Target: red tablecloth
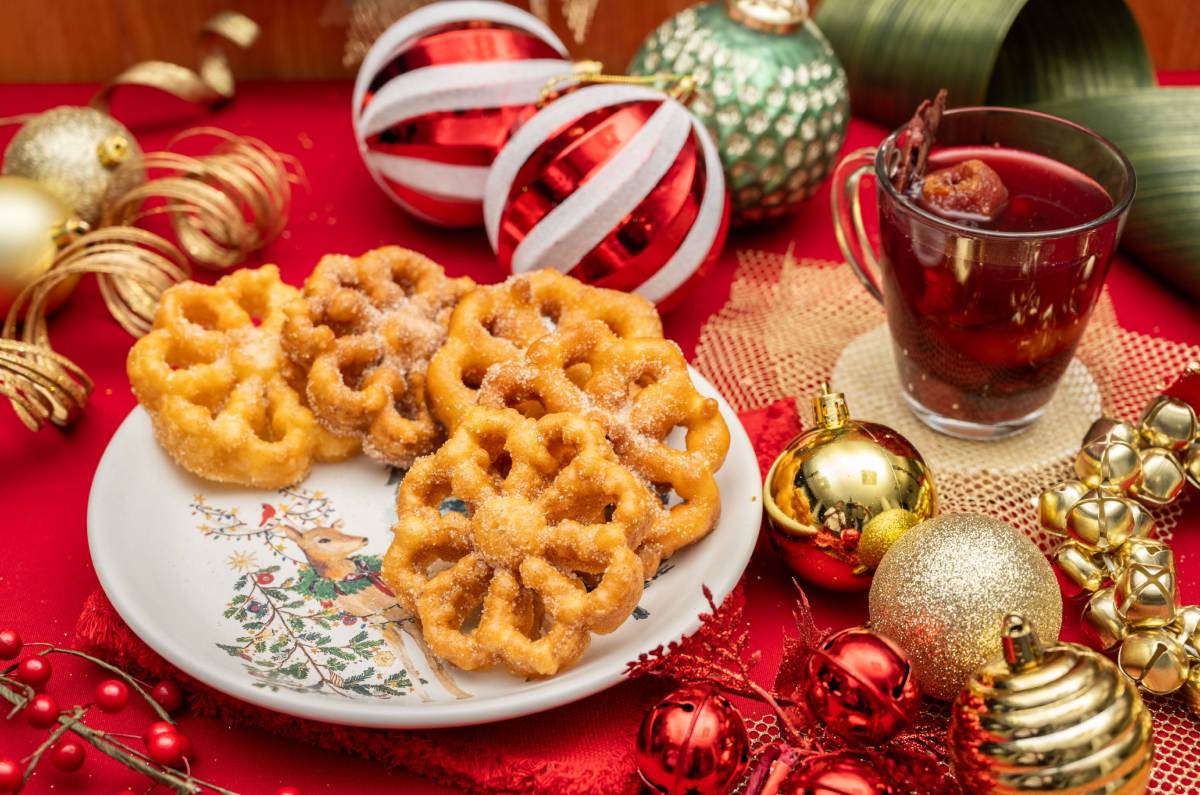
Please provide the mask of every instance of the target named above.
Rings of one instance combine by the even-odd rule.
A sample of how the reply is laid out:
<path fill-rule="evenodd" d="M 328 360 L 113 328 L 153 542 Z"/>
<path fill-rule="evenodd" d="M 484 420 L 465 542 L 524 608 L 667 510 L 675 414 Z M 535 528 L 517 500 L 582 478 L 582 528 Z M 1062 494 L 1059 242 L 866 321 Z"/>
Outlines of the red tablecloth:
<path fill-rule="evenodd" d="M 46 430 L 32 435 L 0 405 L 0 504 L 10 506 L 0 550 L 0 626 L 14 626 L 29 640 L 69 643 L 83 600 L 97 585 L 86 548 L 85 512 L 92 472 L 109 438 L 134 403 L 123 368 L 130 339 L 109 318 L 93 284 L 87 282 L 52 322 L 51 331 L 56 347 L 84 367 L 97 384 L 86 414 L 69 431 Z M 114 113 L 131 124 L 145 149 L 161 148 L 173 134 L 190 125 L 210 124 L 263 139 L 276 148 L 299 157 L 312 190 L 298 189 L 289 228 L 258 260 L 278 263 L 287 280 L 298 283 L 322 254 L 333 251 L 353 253 L 391 242 L 425 251 L 455 274 L 468 274 L 485 283 L 501 279 L 482 232 L 443 231 L 416 224 L 389 203 L 369 179 L 354 149 L 348 112 L 350 87 L 347 83 L 240 84 L 237 100 L 211 115 L 136 89 L 118 97 Z M 209 720 L 189 718 L 188 729 L 200 751 L 202 775 L 244 793 L 269 793 L 282 783 L 297 785 L 306 793 L 398 791 L 415 794 L 449 792 L 414 777 Z M 748 247 L 781 252 L 794 242 L 797 256 L 839 259 L 828 213 L 828 193 L 824 190 L 793 218 L 767 229 L 734 233 L 717 269 L 666 322 L 666 331 L 690 355 L 703 322 L 725 302 L 735 266 L 734 251 Z M 1200 313 L 1167 286 L 1122 260 L 1116 261 L 1108 281 L 1121 325 L 1139 332 L 1192 343 L 1200 340 Z M 745 580 L 754 645 L 765 651 L 764 676 L 772 675 L 791 598 L 783 571 L 769 556 L 759 555 Z M 115 792 L 129 785 L 141 791 L 143 780 L 93 753 L 83 774 L 65 775 L 48 768 L 39 773 L 27 792 Z M 0 86 L 0 118 L 88 100 L 94 86 Z M 1200 601 L 1200 501 L 1192 500 L 1175 542 L 1184 602 Z M 815 591 L 812 603 L 819 625 L 844 626 L 866 619 L 866 596 L 834 598 Z M 62 701 L 83 693 L 98 678 L 66 665 L 55 683 Z M 22 756 L 31 749 L 32 734 L 0 723 L 0 756 Z M 884 130 L 854 121 L 846 147 L 877 143 Z M 1077 638 L 1077 611 L 1068 607 L 1064 637 Z M 1170 83 L 1200 82 L 1200 74 L 1171 76 Z"/>

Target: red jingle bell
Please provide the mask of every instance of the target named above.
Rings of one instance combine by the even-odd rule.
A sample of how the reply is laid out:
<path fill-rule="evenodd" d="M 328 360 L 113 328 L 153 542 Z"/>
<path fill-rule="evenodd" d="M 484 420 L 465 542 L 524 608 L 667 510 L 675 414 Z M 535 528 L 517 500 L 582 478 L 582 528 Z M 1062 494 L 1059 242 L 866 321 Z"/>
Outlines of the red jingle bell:
<path fill-rule="evenodd" d="M 721 252 L 728 226 L 729 204 L 719 153 L 709 133 L 695 116 L 668 94 L 643 86 L 604 84 L 577 89 L 549 103 L 519 129 L 497 157 L 486 183 L 483 220 L 501 267 L 517 274 L 552 266 L 590 285 L 639 293 L 666 310 L 678 302 L 688 284 L 699 280 Z"/>
<path fill-rule="evenodd" d="M 892 738 L 916 718 L 920 704 L 920 689 L 907 656 L 898 646 L 885 637 L 862 627 L 854 627 L 835 633 L 809 653 L 801 686 L 810 710 L 825 728 L 847 741 L 870 745 L 882 743 Z"/>
<path fill-rule="evenodd" d="M 395 202 L 418 218 L 440 225 L 458 227 L 480 225 L 485 181 L 492 161 L 518 125 L 534 114 L 543 89 L 550 80 L 572 75 L 573 68 L 562 42 L 540 19 L 518 8 L 487 0 L 453 0 L 426 5 L 403 16 L 379 37 L 365 56 L 355 82 L 352 111 L 354 130 L 366 166 L 377 183 Z"/>
<path fill-rule="evenodd" d="M 816 756 L 804 761 L 777 791 L 777 795 L 895 795 L 896 791 L 870 763 L 866 758 L 859 754 L 844 751 Z"/>
<path fill-rule="evenodd" d="M 649 710 L 642 722 L 637 739 L 638 772 L 651 791 L 662 795 L 723 795 L 742 773 L 749 761 L 749 740 L 742 717 L 736 707 L 710 686 L 696 685 L 677 690 Z"/>

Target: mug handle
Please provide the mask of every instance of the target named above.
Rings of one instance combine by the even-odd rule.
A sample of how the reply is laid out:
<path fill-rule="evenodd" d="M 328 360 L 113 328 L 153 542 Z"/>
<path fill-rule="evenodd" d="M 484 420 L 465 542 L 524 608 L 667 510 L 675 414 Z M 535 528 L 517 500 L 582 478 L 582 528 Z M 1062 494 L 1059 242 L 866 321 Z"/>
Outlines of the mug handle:
<path fill-rule="evenodd" d="M 871 173 L 877 149 L 872 146 L 857 150 L 844 157 L 835 168 L 832 179 L 831 204 L 835 233 L 840 249 L 862 284 L 875 299 L 882 302 L 882 295 L 878 278 L 879 262 L 871 246 L 863 220 L 860 191 L 860 182 L 863 176 Z"/>

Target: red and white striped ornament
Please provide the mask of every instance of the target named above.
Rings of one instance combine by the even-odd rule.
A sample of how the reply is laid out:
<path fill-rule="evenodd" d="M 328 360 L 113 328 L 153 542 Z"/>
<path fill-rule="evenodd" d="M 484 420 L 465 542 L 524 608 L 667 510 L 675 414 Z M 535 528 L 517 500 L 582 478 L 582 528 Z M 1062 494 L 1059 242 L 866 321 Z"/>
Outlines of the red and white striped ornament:
<path fill-rule="evenodd" d="M 718 150 L 706 129 L 683 105 L 662 92 L 643 86 L 608 84 L 580 88 L 548 104 L 519 129 L 497 157 L 487 181 L 484 203 L 485 226 L 501 265 L 515 274 L 551 266 L 589 284 L 639 293 L 667 309 L 682 292 L 682 287 L 715 260 L 725 240 L 729 217 L 729 203 Z"/>
<path fill-rule="evenodd" d="M 564 45 L 545 23 L 523 10 L 492 0 L 447 0 L 415 9 L 387 29 L 368 51 L 357 76 L 353 96 L 353 124 L 363 159 L 376 182 L 396 203 L 419 218 L 445 226 L 469 226 L 481 223 L 481 205 L 489 166 L 516 126 L 533 115 L 542 90 L 549 81 L 573 72 Z"/>

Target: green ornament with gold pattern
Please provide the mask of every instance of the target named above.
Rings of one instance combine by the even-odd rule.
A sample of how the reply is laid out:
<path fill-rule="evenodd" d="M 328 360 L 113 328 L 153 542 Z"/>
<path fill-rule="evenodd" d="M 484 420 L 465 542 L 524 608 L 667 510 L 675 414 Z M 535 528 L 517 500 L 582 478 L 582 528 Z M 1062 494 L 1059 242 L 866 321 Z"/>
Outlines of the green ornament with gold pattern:
<path fill-rule="evenodd" d="M 665 73 L 692 75 L 697 86 L 689 107 L 705 124 L 717 141 L 731 194 L 734 223 L 747 223 L 785 215 L 814 193 L 831 170 L 845 137 L 849 108 L 846 75 L 825 37 L 809 18 L 806 0 L 720 0 L 688 8 L 669 19 L 647 37 L 629 66 L 630 75 Z"/>

